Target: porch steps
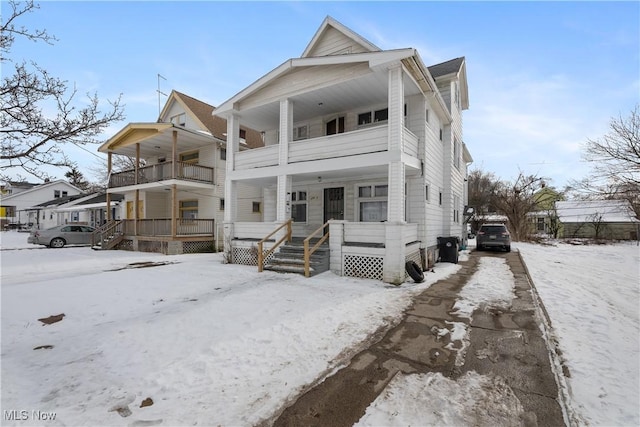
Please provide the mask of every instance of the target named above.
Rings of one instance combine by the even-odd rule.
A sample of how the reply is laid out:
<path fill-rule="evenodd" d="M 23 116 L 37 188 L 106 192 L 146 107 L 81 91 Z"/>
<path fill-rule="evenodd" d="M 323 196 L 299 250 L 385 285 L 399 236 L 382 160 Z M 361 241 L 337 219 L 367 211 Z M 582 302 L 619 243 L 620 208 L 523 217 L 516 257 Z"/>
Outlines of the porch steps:
<path fill-rule="evenodd" d="M 296 273 L 304 275 L 304 245 L 300 242 L 293 242 L 283 245 L 280 249 L 280 251 L 275 253 L 269 263 L 265 264 L 264 269 L 269 271 Z M 328 244 L 324 243 L 311 255 L 310 262 L 310 272 L 311 276 L 321 273 L 325 271 L 329 270 L 329 249 Z"/>

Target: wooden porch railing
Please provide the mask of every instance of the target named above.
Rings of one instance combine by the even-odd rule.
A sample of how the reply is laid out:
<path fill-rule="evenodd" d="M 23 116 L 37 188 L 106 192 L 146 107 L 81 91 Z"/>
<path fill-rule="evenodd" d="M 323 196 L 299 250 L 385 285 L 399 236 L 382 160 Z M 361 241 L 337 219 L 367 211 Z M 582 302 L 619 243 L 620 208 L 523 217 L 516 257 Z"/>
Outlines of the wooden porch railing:
<path fill-rule="evenodd" d="M 262 272 L 264 268 L 264 259 L 268 257 L 278 246 L 282 244 L 285 240 L 290 242 L 292 235 L 292 225 L 293 219 L 288 220 L 258 242 L 258 272 Z M 266 254 L 263 253 L 263 246 L 264 242 L 268 240 L 272 236 L 284 227 L 287 227 L 287 233 L 268 250 Z"/>
<path fill-rule="evenodd" d="M 171 236 L 171 218 L 157 218 L 155 219 L 137 219 L 137 227 L 133 227 L 136 220 L 132 219 L 123 220 L 124 224 L 123 228 L 124 234 L 130 235 L 147 236 Z M 179 218 L 177 221 L 177 235 L 181 236 L 188 235 L 205 235 L 214 233 L 214 219 L 191 219 Z"/>
<path fill-rule="evenodd" d="M 309 243 L 312 237 L 328 226 L 330 220 L 324 224 L 309 235 L 304 241 L 304 271 L 305 277 L 310 277 L 310 259 L 311 255 L 315 252 L 322 243 L 324 243 L 329 236 L 329 232 L 328 230 L 310 250 Z"/>
<path fill-rule="evenodd" d="M 110 249 L 112 243 L 121 238 L 123 234 L 123 221 L 119 220 L 115 221 L 111 221 L 107 223 L 96 229 L 92 235 L 92 246 L 96 246 L 98 242 L 102 250 Z"/>
<path fill-rule="evenodd" d="M 137 183 L 136 178 L 135 170 L 128 170 L 111 174 L 109 180 L 109 186 L 110 188 L 155 182 L 172 179 L 173 167 L 173 162 L 168 161 L 166 162 L 140 167 L 138 170 Z M 205 166 L 177 161 L 176 179 L 194 181 L 214 184 L 215 175 L 214 168 Z"/>

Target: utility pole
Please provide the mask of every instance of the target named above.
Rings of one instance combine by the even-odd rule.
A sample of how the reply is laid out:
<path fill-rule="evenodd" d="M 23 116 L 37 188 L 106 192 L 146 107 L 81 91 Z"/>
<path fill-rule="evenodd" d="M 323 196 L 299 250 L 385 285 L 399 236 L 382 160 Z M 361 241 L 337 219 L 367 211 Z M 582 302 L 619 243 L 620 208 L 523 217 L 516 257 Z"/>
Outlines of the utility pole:
<path fill-rule="evenodd" d="M 161 78 L 166 81 L 167 79 L 162 76 L 158 73 L 157 76 L 157 82 L 158 86 L 157 90 L 158 96 L 158 118 L 160 117 L 161 109 L 161 95 L 168 96 L 160 90 L 160 80 Z"/>

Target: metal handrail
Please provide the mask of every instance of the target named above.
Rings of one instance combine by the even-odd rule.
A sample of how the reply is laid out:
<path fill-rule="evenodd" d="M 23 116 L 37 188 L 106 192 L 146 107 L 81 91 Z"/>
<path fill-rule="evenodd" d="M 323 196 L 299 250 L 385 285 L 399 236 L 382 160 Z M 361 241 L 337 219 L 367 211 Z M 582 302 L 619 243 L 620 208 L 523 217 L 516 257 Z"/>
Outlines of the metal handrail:
<path fill-rule="evenodd" d="M 290 242 L 292 234 L 292 229 L 291 225 L 293 221 L 291 218 L 277 228 L 268 235 L 258 242 L 258 272 L 262 272 L 264 268 L 264 259 L 268 257 L 276 248 L 286 240 Z M 267 254 L 263 253 L 263 243 L 285 226 L 287 227 L 287 233 L 267 251 Z"/>
<path fill-rule="evenodd" d="M 305 277 L 310 277 L 310 259 L 311 255 L 315 252 L 322 243 L 324 243 L 329 236 L 329 231 L 327 231 L 319 241 L 309 250 L 309 243 L 312 237 L 316 234 L 323 229 L 328 226 L 329 222 L 334 219 L 330 219 L 324 224 L 309 235 L 304 241 L 304 269 Z"/>

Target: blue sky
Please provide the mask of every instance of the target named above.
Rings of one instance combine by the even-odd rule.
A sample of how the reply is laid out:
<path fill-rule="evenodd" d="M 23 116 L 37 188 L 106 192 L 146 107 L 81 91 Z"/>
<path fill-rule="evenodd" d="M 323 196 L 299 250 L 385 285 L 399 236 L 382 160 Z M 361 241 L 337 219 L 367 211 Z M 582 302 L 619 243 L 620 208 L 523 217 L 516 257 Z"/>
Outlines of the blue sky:
<path fill-rule="evenodd" d="M 156 121 L 158 114 L 157 73 L 165 77 L 160 86 L 165 94 L 174 89 L 217 106 L 283 62 L 301 54 L 327 14 L 383 49 L 416 47 L 427 66 L 461 56 L 466 56 L 471 109 L 464 114 L 464 139 L 474 159 L 473 165 L 507 180 L 515 178 L 520 170 L 551 178 L 551 184 L 561 187 L 571 179 L 583 178 L 590 168 L 580 160 L 581 146 L 588 138 L 597 138 L 607 132 L 611 117 L 626 116 L 640 100 L 640 2 L 203 2 L 40 2 L 40 9 L 19 21 L 30 28 L 44 28 L 59 39 L 54 45 L 17 40 L 12 49 L 13 59 L 32 59 L 54 75 L 75 84 L 80 93 L 97 91 L 100 97 L 112 99 L 122 93 L 127 118 L 104 133 L 105 140 L 129 122 Z M 71 153 L 87 176 L 97 158 L 89 153 L 74 149 Z M 64 170 L 55 173 L 62 178 Z"/>

